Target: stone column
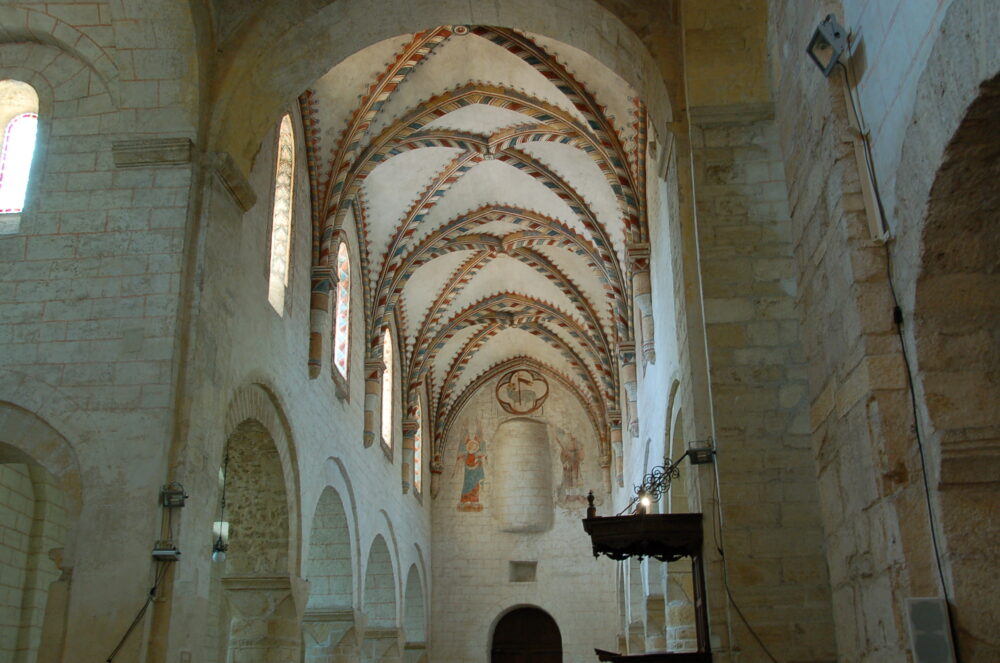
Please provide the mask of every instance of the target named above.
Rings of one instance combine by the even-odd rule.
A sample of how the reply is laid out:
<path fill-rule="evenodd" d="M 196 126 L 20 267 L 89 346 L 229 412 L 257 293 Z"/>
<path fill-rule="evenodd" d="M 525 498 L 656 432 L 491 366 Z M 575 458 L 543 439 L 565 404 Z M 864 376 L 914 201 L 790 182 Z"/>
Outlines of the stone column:
<path fill-rule="evenodd" d="M 412 480 L 412 474 L 415 446 L 415 437 L 420 425 L 416 420 L 408 419 L 402 423 L 403 438 L 402 457 L 402 492 L 405 494 L 409 491 Z"/>
<path fill-rule="evenodd" d="M 651 652 L 666 650 L 666 630 L 664 597 L 660 595 L 650 595 L 646 599 L 645 650 Z"/>
<path fill-rule="evenodd" d="M 632 275 L 632 288 L 634 305 L 637 310 L 639 318 L 642 360 L 644 366 L 651 363 L 655 363 L 655 329 L 653 319 L 650 266 L 649 262 L 650 250 L 648 243 L 637 243 L 629 245 L 627 252 L 630 271 Z"/>
<path fill-rule="evenodd" d="M 365 363 L 365 388 L 364 411 L 364 444 L 366 448 L 371 447 L 381 436 L 381 387 L 382 377 L 385 367 L 381 357 L 369 357 Z"/>
<path fill-rule="evenodd" d="M 358 637 L 356 614 L 353 609 L 308 609 L 304 614 L 302 627 L 305 652 L 304 663 L 354 662 L 360 660 L 360 644 Z"/>
<path fill-rule="evenodd" d="M 369 628 L 365 630 L 364 639 L 362 645 L 362 660 L 383 663 L 402 663 L 401 653 L 404 647 L 401 629 L 393 627 L 386 628 Z"/>
<path fill-rule="evenodd" d="M 427 659 L 427 646 L 425 642 L 407 642 L 404 647 L 403 663 L 426 663 Z"/>
<path fill-rule="evenodd" d="M 233 613 L 230 629 L 229 647 L 231 660 L 243 663 L 281 663 L 300 660 L 302 640 L 292 583 L 290 576 L 229 576 L 222 579 L 223 589 Z"/>
<path fill-rule="evenodd" d="M 319 376 L 322 364 L 323 344 L 324 335 L 333 332 L 330 323 L 330 294 L 337 282 L 336 270 L 327 265 L 313 266 L 311 277 L 310 338 L 308 361 L 309 375 L 313 379 Z"/>
<path fill-rule="evenodd" d="M 49 585 L 37 656 L 37 663 L 57 663 L 63 660 L 63 653 L 66 631 L 66 622 L 73 568 L 63 565 L 63 548 L 55 548 L 49 551 L 49 557 L 61 572 L 59 578 Z"/>
<path fill-rule="evenodd" d="M 621 342 L 618 349 L 619 353 L 621 382 L 625 390 L 627 405 L 627 423 L 629 432 L 632 438 L 637 438 L 639 434 L 639 421 L 637 409 L 637 379 L 635 347 L 634 342 Z"/>
<path fill-rule="evenodd" d="M 601 470 L 604 490 L 606 494 L 611 495 L 612 484 L 611 475 L 611 470 L 612 460 L 610 456 L 605 456 L 600 459 L 599 464 Z"/>
<path fill-rule="evenodd" d="M 621 426 L 622 422 L 621 412 L 618 410 L 608 410 L 609 428 L 609 438 L 613 457 L 615 482 L 619 487 L 623 487 L 623 451 Z"/>

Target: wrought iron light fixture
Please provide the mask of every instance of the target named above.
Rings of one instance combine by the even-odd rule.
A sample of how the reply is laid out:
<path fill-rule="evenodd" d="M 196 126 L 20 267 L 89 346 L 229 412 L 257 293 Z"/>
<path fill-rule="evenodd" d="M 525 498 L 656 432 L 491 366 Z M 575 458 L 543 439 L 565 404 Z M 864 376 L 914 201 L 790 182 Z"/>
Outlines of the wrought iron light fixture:
<path fill-rule="evenodd" d="M 641 484 L 634 486 L 636 495 L 618 515 L 623 515 L 635 506 L 635 514 L 646 514 L 652 502 L 657 501 L 668 491 L 673 480 L 680 477 L 679 466 L 686 457 L 694 465 L 712 462 L 716 453 L 712 438 L 707 439 L 691 442 L 688 449 L 675 461 L 671 462 L 669 458 L 665 458 L 663 465 L 655 467 L 643 479 Z"/>
<path fill-rule="evenodd" d="M 833 14 L 828 14 L 822 22 L 817 26 L 806 50 L 809 56 L 827 78 L 847 47 L 847 30 L 839 24 Z"/>
<path fill-rule="evenodd" d="M 212 562 L 224 562 L 226 558 L 226 553 L 228 549 L 226 526 L 224 515 L 226 500 L 226 485 L 229 457 L 228 449 L 227 448 L 222 470 L 222 488 L 220 504 L 220 517 L 218 523 L 219 528 L 217 537 L 213 544 L 212 551 Z"/>

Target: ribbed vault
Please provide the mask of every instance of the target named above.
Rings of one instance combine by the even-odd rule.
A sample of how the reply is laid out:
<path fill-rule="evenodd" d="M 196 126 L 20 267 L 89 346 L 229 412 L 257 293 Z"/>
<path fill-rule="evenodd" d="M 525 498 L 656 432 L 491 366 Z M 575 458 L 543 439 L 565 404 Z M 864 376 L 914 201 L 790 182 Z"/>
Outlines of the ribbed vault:
<path fill-rule="evenodd" d="M 541 37 L 489 26 L 444 26 L 383 41 L 347 58 L 300 97 L 308 138 L 314 217 L 314 300 L 322 308 L 332 285 L 330 270 L 345 223 L 356 226 L 364 304 L 366 357 L 378 360 L 383 329 L 390 324 L 398 334 L 404 403 L 413 404 L 418 389 L 426 386 L 433 446 L 438 449 L 454 416 L 474 391 L 504 370 L 525 366 L 543 370 L 560 381 L 580 400 L 601 440 L 601 455 L 606 459 L 610 414 L 620 410 L 618 346 L 632 342 L 629 249 L 648 242 L 645 219 L 646 116 L 641 101 L 627 84 L 582 52 Z"/>

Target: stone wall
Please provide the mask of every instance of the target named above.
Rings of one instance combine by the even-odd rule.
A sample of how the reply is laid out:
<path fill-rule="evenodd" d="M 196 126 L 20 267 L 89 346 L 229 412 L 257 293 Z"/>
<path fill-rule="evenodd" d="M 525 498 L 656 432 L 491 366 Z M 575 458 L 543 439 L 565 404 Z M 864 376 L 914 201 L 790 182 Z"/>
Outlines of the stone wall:
<path fill-rule="evenodd" d="M 907 661 L 905 598 L 940 595 L 922 471 L 900 342 L 893 319 L 893 299 L 887 279 L 886 249 L 870 234 L 848 120 L 849 111 L 841 78 L 824 79 L 808 59 L 783 58 L 776 79 L 776 112 L 790 185 L 789 195 L 797 268 L 798 304 L 809 365 L 812 437 L 817 460 L 840 656 L 859 661 Z M 771 15 L 775 54 L 787 54 L 807 42 L 819 18 L 814 9 L 798 3 L 780 3 Z M 868 34 L 867 54 L 880 51 L 876 35 L 886 34 L 885 26 L 850 25 L 853 31 Z M 883 80 L 882 84 L 868 83 L 870 95 L 897 89 Z M 888 114 L 884 123 L 888 144 L 895 125 Z M 891 71 L 900 64 L 894 56 L 879 60 Z M 875 9 L 863 15 L 883 20 Z M 913 34 L 930 29 L 928 22 Z"/>
<path fill-rule="evenodd" d="M 157 44 L 173 50 L 186 40 L 180 11 L 151 1 L 130 25 L 129 35 L 115 34 L 115 22 L 127 18 L 125 7 L 96 3 L 25 3 L 0 7 L 0 77 L 26 81 L 38 91 L 40 132 L 25 211 L 0 239 L 0 326 L 0 399 L 46 417 L 80 455 L 48 470 L 56 474 L 78 461 L 84 520 L 99 530 L 68 544 L 65 565 L 77 572 L 68 612 L 95 616 L 91 619 L 70 619 L 67 640 L 78 657 L 105 658 L 135 611 L 135 593 L 147 590 L 159 512 L 155 496 L 164 476 L 165 452 L 172 434 L 173 360 L 191 170 L 188 149 L 167 165 L 154 139 L 192 135 L 194 113 L 180 108 L 185 67 L 194 54 L 155 52 Z M 9 442 L 31 448 L 41 441 L 10 438 Z M 124 150 L 114 149 L 113 142 L 136 140 Z M 159 27 L 155 34 L 150 19 L 154 14 Z"/>
<path fill-rule="evenodd" d="M 428 582 L 430 569 L 420 550 L 429 550 L 429 499 L 402 492 L 402 458 L 398 453 L 389 458 L 379 447 L 365 448 L 362 441 L 363 342 L 350 344 L 350 394 L 338 396 L 327 356 L 319 377 L 310 379 L 308 362 L 311 220 L 303 132 L 297 109 L 292 108 L 297 140 L 291 259 L 292 268 L 284 308 L 279 314 L 268 301 L 268 258 L 271 187 L 275 158 L 277 125 L 262 141 L 249 182 L 258 202 L 245 214 L 219 176 L 209 173 L 200 234 L 196 242 L 201 249 L 190 363 L 205 369 L 192 373 L 189 385 L 190 406 L 186 420 L 189 437 L 181 452 L 181 479 L 190 492 L 213 496 L 189 509 L 182 545 L 196 552 L 197 560 L 180 570 L 179 581 L 193 590 L 190 595 L 178 596 L 171 610 L 173 623 L 187 626 L 170 630 L 178 650 L 200 652 L 203 646 L 193 635 L 211 607 L 210 588 L 196 579 L 209 565 L 211 527 L 218 514 L 218 472 L 223 460 L 224 426 L 233 409 L 263 421 L 281 457 L 290 532 L 287 563 L 282 569 L 291 579 L 300 613 L 305 607 L 309 579 L 306 570 L 314 512 L 326 486 L 333 486 L 342 500 L 349 533 L 354 604 L 337 608 L 363 611 L 362 596 L 369 549 L 377 536 L 382 536 L 395 569 L 416 564 Z M 345 228 L 355 273 L 359 274 L 355 229 Z M 351 339 L 364 338 L 362 315 L 352 315 Z M 351 312 L 363 312 L 360 284 L 354 284 Z M 405 579 L 396 571 L 394 595 L 400 596 Z M 397 415 L 395 446 L 403 444 Z M 257 395 L 242 405 L 245 390 Z M 254 407 L 266 407 L 267 413 L 254 413 Z"/>

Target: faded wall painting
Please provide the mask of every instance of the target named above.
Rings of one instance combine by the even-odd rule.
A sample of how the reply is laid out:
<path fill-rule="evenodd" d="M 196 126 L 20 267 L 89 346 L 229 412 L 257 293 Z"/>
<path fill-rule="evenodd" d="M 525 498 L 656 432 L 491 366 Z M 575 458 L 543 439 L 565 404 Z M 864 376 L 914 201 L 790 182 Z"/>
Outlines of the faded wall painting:
<path fill-rule="evenodd" d="M 588 488 L 583 485 L 582 467 L 585 456 L 584 446 L 576 435 L 568 432 L 564 429 L 553 426 L 551 438 L 555 441 L 558 450 L 561 469 L 561 481 L 557 489 L 556 501 L 560 506 L 571 508 L 584 507 L 587 503 L 586 496 Z"/>
<path fill-rule="evenodd" d="M 549 391 L 548 381 L 539 373 L 529 369 L 517 369 L 506 374 L 497 381 L 496 394 L 497 401 L 506 413 L 521 415 L 532 413 L 539 409 L 547 398 Z"/>
<path fill-rule="evenodd" d="M 509 508 L 511 500 L 520 500 L 537 512 L 542 504 L 549 512 L 556 507 L 573 514 L 586 508 L 588 490 L 594 490 L 598 505 L 605 498 L 599 444 L 596 433 L 577 399 L 561 383 L 553 382 L 539 371 L 525 367 L 507 371 L 493 382 L 484 384 L 468 401 L 450 429 L 443 456 L 452 460 L 442 476 L 448 486 L 442 496 L 451 508 L 470 513 L 490 511 L 503 531 L 540 530 L 542 522 L 551 523 L 551 515 L 533 519 L 529 526 L 511 514 L 518 510 Z M 544 467 L 545 479 L 536 475 Z"/>
<path fill-rule="evenodd" d="M 480 500 L 482 487 L 485 481 L 485 466 L 487 459 L 480 433 L 470 435 L 466 435 L 464 443 L 464 451 L 458 455 L 453 473 L 453 477 L 458 471 L 459 467 L 463 469 L 463 480 L 459 502 L 457 507 L 459 511 L 482 512 L 483 506 Z"/>

